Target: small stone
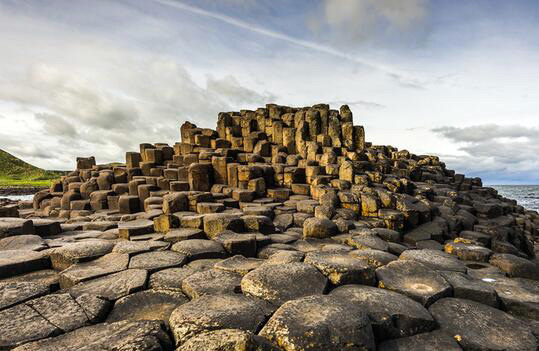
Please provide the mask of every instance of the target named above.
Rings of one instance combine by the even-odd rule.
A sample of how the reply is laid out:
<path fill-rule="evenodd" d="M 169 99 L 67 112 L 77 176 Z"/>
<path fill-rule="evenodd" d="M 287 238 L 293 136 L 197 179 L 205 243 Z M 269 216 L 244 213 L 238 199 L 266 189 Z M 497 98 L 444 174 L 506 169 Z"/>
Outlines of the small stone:
<path fill-rule="evenodd" d="M 303 226 L 303 237 L 306 238 L 312 237 L 313 238 L 325 238 L 330 237 L 337 234 L 337 226 L 331 220 L 312 217 L 305 220 Z"/>
<path fill-rule="evenodd" d="M 220 243 L 211 240 L 193 239 L 182 241 L 176 243 L 172 246 L 172 250 L 187 255 L 188 260 L 191 261 L 202 259 L 224 258 L 226 257 L 226 253 L 223 247 Z"/>
<path fill-rule="evenodd" d="M 130 269 L 112 274 L 85 282 L 80 283 L 69 289 L 69 293 L 77 297 L 86 294 L 90 294 L 101 297 L 110 301 L 116 300 L 131 293 L 142 290 L 145 285 L 147 278 L 147 271 L 138 269 Z"/>

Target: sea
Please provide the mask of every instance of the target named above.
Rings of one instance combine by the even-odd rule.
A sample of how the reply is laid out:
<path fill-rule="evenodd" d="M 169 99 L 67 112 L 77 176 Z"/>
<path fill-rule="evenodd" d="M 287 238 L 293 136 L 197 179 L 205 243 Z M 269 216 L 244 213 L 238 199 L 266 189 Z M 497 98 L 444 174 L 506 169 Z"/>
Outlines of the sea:
<path fill-rule="evenodd" d="M 517 200 L 517 203 L 527 209 L 532 210 L 539 211 L 539 185 L 486 185 L 497 190 L 499 194 L 507 198 L 513 199 Z"/>
<path fill-rule="evenodd" d="M 497 190 L 499 194 L 507 198 L 514 199 L 521 205 L 527 209 L 539 211 L 539 185 L 486 185 Z M 34 195 L 19 195 L 15 196 L 0 196 L 1 197 L 10 199 L 18 201 L 19 200 L 31 200 Z"/>

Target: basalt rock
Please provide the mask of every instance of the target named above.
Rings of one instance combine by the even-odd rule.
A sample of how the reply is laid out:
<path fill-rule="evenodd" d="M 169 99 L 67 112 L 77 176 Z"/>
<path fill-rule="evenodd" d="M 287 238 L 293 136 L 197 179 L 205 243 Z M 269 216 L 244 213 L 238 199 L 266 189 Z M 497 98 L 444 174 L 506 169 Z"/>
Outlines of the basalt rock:
<path fill-rule="evenodd" d="M 387 145 L 374 145 L 366 140 L 364 127 L 354 124 L 354 115 L 347 105 L 335 110 L 324 104 L 305 107 L 291 107 L 269 104 L 255 110 L 219 113 L 216 131 L 186 122 L 179 129 L 180 140 L 175 145 L 143 143 L 137 151 L 126 153 L 126 164 L 99 165 L 93 156 L 77 159 L 77 168 L 36 194 L 31 203 L 0 203 L 0 349 L 33 350 L 253 350 L 457 350 L 536 350 L 539 333 L 539 295 L 536 254 L 539 249 L 539 214 L 499 195 L 495 190 L 484 186 L 479 178 L 470 178 L 449 169 L 437 156 L 416 154 Z"/>

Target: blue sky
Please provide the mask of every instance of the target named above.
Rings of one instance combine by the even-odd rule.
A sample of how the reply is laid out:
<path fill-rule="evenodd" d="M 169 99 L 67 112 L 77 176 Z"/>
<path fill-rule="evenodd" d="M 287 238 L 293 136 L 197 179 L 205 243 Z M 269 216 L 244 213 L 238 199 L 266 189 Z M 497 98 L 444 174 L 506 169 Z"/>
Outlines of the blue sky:
<path fill-rule="evenodd" d="M 487 184 L 539 183 L 539 5 L 536 1 L 320 0 L 270 1 L 236 0 L 54 1 L 30 1 L 0 0 L 0 147 L 44 168 L 73 169 L 75 156 L 96 155 L 99 162 L 123 160 L 125 151 L 137 149 L 140 142 L 175 142 L 179 137 L 179 125 L 185 120 L 214 129 L 218 112 L 257 107 L 269 102 L 302 106 L 326 101 L 336 108 L 347 102 L 353 111 L 355 123 L 366 126 L 367 139 L 376 144 L 389 144 L 415 153 L 440 155 L 449 167 L 471 176 L 481 176 Z"/>

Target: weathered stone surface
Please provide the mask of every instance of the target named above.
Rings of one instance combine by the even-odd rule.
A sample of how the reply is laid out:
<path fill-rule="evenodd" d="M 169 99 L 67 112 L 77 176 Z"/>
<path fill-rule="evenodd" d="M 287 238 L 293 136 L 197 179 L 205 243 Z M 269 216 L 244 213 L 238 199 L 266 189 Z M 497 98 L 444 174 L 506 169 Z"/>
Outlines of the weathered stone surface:
<path fill-rule="evenodd" d="M 133 236 L 149 234 L 154 232 L 154 222 L 146 219 L 140 219 L 126 222 L 121 222 L 118 226 L 119 233 L 119 237 L 125 239 L 129 240 Z"/>
<path fill-rule="evenodd" d="M 36 234 L 33 225 L 33 221 L 19 218 L 12 218 L 8 217 L 6 218 L 0 218 L 0 238 L 3 238 L 15 235 L 32 234 Z"/>
<path fill-rule="evenodd" d="M 146 283 L 147 277 L 147 271 L 139 269 L 129 269 L 124 271 L 112 274 L 85 282 L 80 283 L 69 289 L 69 293 L 77 297 L 86 294 L 92 294 L 106 299 L 112 301 L 118 299 L 134 292 L 142 290 Z"/>
<path fill-rule="evenodd" d="M 188 266 L 184 266 L 179 268 L 171 268 L 162 270 L 151 274 L 148 284 L 149 288 L 157 290 L 161 290 L 162 289 L 167 290 L 182 291 L 181 286 L 184 279 L 193 274 L 199 271 L 199 270 Z"/>
<path fill-rule="evenodd" d="M 404 260 L 411 260 L 422 263 L 434 270 L 445 271 L 452 271 L 465 273 L 467 270 L 466 266 L 459 260 L 454 256 L 437 250 L 423 249 L 421 250 L 407 250 L 402 253 L 399 257 L 399 259 Z"/>
<path fill-rule="evenodd" d="M 42 296 L 49 293 L 49 287 L 45 285 L 28 282 L 0 282 L 0 310 L 8 308 L 20 303 L 27 301 L 34 298 Z"/>
<path fill-rule="evenodd" d="M 369 265 L 367 261 L 344 253 L 320 252 L 312 252 L 306 254 L 304 262 L 312 265 L 325 275 L 333 285 L 355 284 L 372 285 L 376 285 L 376 277 L 374 269 Z"/>
<path fill-rule="evenodd" d="M 489 263 L 494 266 L 499 268 L 506 273 L 509 277 L 516 277 L 537 280 L 539 280 L 539 267 L 536 263 L 520 257 L 510 254 L 495 254 L 490 257 Z"/>
<path fill-rule="evenodd" d="M 191 338 L 179 348 L 176 350 L 181 351 L 197 351 L 201 350 L 208 351 L 233 351 L 237 350 L 254 351 L 280 351 L 277 347 L 271 344 L 268 340 L 249 331 L 237 329 L 222 329 L 220 330 L 210 331 L 201 333 Z"/>
<path fill-rule="evenodd" d="M 377 349 L 379 351 L 406 351 L 433 350 L 456 351 L 463 351 L 454 337 L 443 331 L 437 331 L 439 330 L 407 337 L 384 341 L 378 344 Z"/>
<path fill-rule="evenodd" d="M 85 281 L 109 274 L 121 271 L 127 269 L 129 261 L 129 254 L 109 253 L 93 261 L 74 264 L 60 273 L 59 278 L 59 284 L 62 289 L 67 289 L 83 281 Z"/>
<path fill-rule="evenodd" d="M 400 260 L 391 262 L 385 266 L 376 269 L 376 274 L 379 281 L 379 287 L 395 291 L 403 294 L 419 302 L 427 307 L 439 299 L 445 297 L 450 296 L 452 292 L 452 288 L 440 274 L 421 263 L 409 260 Z"/>
<path fill-rule="evenodd" d="M 346 303 L 356 306 L 367 313 L 370 319 L 374 333 L 378 340 L 390 339 L 409 336 L 430 331 L 436 328 L 436 323 L 428 311 L 419 303 L 402 294 L 385 289 L 378 288 L 360 285 L 345 285 L 332 291 L 330 295 L 337 299 L 348 302 Z"/>
<path fill-rule="evenodd" d="M 155 290 L 152 289 L 144 291 L 136 292 L 119 299 L 115 302 L 114 307 L 107 318 L 107 322 L 111 323 L 125 320 L 130 321 L 153 320 L 160 320 L 168 324 L 169 317 L 173 310 L 179 306 L 189 301 L 182 293 L 168 290 Z"/>
<path fill-rule="evenodd" d="M 0 278 L 3 278 L 15 275 L 31 272 L 48 268 L 50 265 L 50 261 L 43 253 L 26 250 L 8 250 L 6 251 L 0 251 Z"/>
<path fill-rule="evenodd" d="M 444 272 L 440 272 L 453 289 L 453 297 L 467 299 L 479 302 L 494 307 L 498 307 L 498 298 L 495 289 L 488 283 L 479 279 L 475 279 L 461 272 L 454 272 L 446 271 Z"/>
<path fill-rule="evenodd" d="M 483 304 L 469 300 L 454 298 L 445 298 L 435 302 L 428 310 L 440 326 L 441 330 L 446 332 L 450 335 L 458 336 L 459 344 L 466 350 L 501 350 L 514 351 L 536 350 L 537 342 L 529 327 L 523 322 L 504 312 Z"/>
<path fill-rule="evenodd" d="M 158 321 L 123 321 L 115 323 L 103 323 L 78 329 L 66 334 L 36 342 L 26 344 L 13 350 L 22 351 L 32 351 L 36 350 L 45 351 L 70 350 L 88 351 L 101 350 L 145 350 L 166 351 L 172 349 L 172 344 L 163 324 Z"/>
<path fill-rule="evenodd" d="M 48 287 L 52 291 L 59 289 L 59 273 L 51 269 L 43 269 L 45 270 L 40 270 L 15 276 L 8 278 L 3 279 L 2 282 L 32 283 Z"/>
<path fill-rule="evenodd" d="M 288 351 L 297 350 L 375 350 L 375 342 L 371 326 L 368 317 L 361 308 L 331 296 L 309 296 L 286 302 L 276 311 L 259 333 Z"/>
<path fill-rule="evenodd" d="M 225 271 L 218 269 L 211 269 L 195 273 L 182 280 L 182 291 L 191 299 L 199 298 L 204 295 L 216 295 L 241 293 L 240 285 L 242 277 L 239 273 Z"/>
<path fill-rule="evenodd" d="M 238 255 L 231 257 L 224 260 L 215 264 L 214 268 L 230 272 L 238 273 L 243 276 L 262 265 L 265 261 L 260 259 L 254 258 L 247 258 L 241 255 Z"/>
<path fill-rule="evenodd" d="M 268 312 L 264 303 L 260 301 L 240 295 L 207 295 L 191 301 L 180 306 L 173 311 L 169 320 L 172 333 L 178 347 L 196 335 L 206 331 L 210 331 L 222 329 L 238 329 L 255 332 L 262 326 L 267 316 Z"/>
<path fill-rule="evenodd" d="M 5 349 L 9 349 L 21 344 L 57 335 L 61 333 L 61 329 L 52 324 L 40 315 L 37 311 L 25 304 L 20 304 L 0 312 L 0 342 L 0 348 Z M 28 350 L 37 350 L 35 348 Z"/>
<path fill-rule="evenodd" d="M 76 263 L 88 261 L 99 257 L 111 252 L 114 246 L 114 243 L 103 240 L 89 240 L 82 242 L 70 243 L 64 246 L 55 249 L 50 253 L 50 257 L 53 268 L 61 271 Z"/>
<path fill-rule="evenodd" d="M 244 294 L 248 296 L 258 297 L 276 305 L 281 305 L 287 301 L 310 295 L 318 294 L 322 294 L 326 288 L 327 284 L 327 278 L 316 269 L 310 265 L 303 263 L 288 263 L 279 265 L 265 265 L 250 272 L 244 276 L 241 282 L 241 288 Z"/>
<path fill-rule="evenodd" d="M 194 239 L 205 239 L 206 237 L 203 231 L 199 229 L 183 228 L 175 228 L 177 229 L 172 229 L 165 234 L 164 240 L 173 244 L 180 241 Z"/>
<path fill-rule="evenodd" d="M 129 262 L 129 269 L 142 269 L 146 270 L 151 273 L 160 270 L 168 268 L 177 267 L 184 265 L 187 261 L 187 256 L 183 253 L 168 251 L 156 251 L 152 252 L 149 252 L 138 254 L 132 257 Z"/>
<path fill-rule="evenodd" d="M 349 255 L 365 260 L 369 265 L 375 269 L 398 259 L 398 257 L 390 253 L 384 251 L 371 249 L 362 249 L 358 250 L 353 250 L 349 252 Z"/>
<path fill-rule="evenodd" d="M 313 217 L 305 220 L 303 224 L 303 237 L 306 238 L 312 237 L 313 238 L 325 238 L 330 237 L 337 234 L 337 226 L 331 221 L 327 219 L 321 219 Z"/>
<path fill-rule="evenodd" d="M 39 251 L 47 248 L 48 247 L 44 240 L 40 236 L 36 235 L 19 235 L 15 236 L 11 236 L 0 240 L 0 251 L 11 250 L 26 250 Z"/>
<path fill-rule="evenodd" d="M 223 247 L 220 243 L 211 240 L 195 239 L 191 239 L 189 240 L 181 241 L 176 243 L 172 246 L 172 250 L 186 255 L 189 261 L 201 259 L 223 258 L 226 257 L 226 253 Z"/>

